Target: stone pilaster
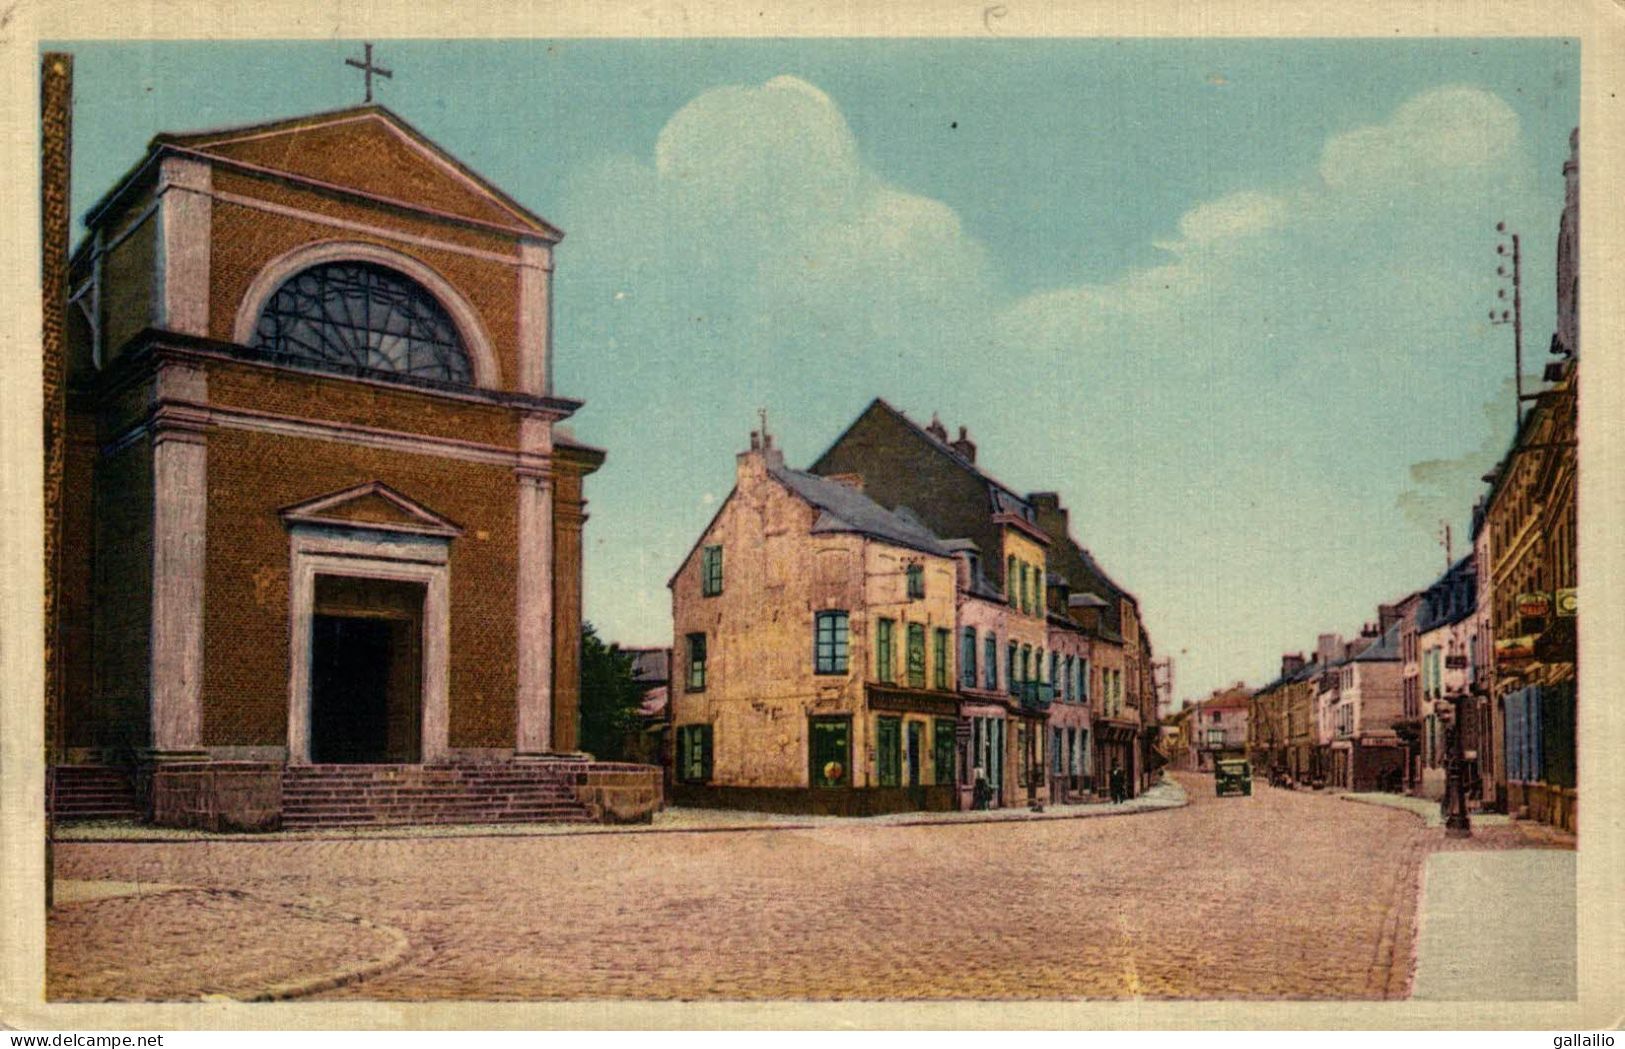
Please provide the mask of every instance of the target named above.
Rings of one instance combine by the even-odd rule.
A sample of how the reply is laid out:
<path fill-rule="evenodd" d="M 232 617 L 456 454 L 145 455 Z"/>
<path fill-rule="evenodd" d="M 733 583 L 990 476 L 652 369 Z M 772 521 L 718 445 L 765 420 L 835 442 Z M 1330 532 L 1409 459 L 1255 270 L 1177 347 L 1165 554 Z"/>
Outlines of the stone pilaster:
<path fill-rule="evenodd" d="M 203 631 L 207 485 L 205 436 L 207 385 L 205 372 L 196 366 L 165 363 L 158 370 L 152 423 L 153 512 L 150 673 L 151 746 L 156 753 L 196 751 L 201 742 L 201 706 L 204 640 Z"/>
<path fill-rule="evenodd" d="M 552 386 L 552 287 L 553 265 L 551 248 L 538 242 L 527 241 L 521 243 L 520 288 L 518 346 L 518 383 L 520 392 L 539 396 L 550 394 Z"/>
<path fill-rule="evenodd" d="M 160 228 L 156 311 L 158 326 L 176 332 L 200 336 L 209 335 L 212 198 L 211 168 L 203 162 L 186 157 L 166 156 L 161 161 L 158 187 Z"/>
<path fill-rule="evenodd" d="M 554 602 L 554 709 L 553 746 L 560 752 L 577 752 L 580 746 L 580 690 L 582 627 L 584 503 L 580 468 L 562 455 L 556 459 L 555 469 L 553 598 Z"/>
<path fill-rule="evenodd" d="M 535 755 L 553 751 L 553 489 L 551 465 L 551 422 L 534 417 L 521 423 L 522 464 L 518 469 L 518 537 L 517 624 L 518 674 L 516 700 L 516 754 Z"/>

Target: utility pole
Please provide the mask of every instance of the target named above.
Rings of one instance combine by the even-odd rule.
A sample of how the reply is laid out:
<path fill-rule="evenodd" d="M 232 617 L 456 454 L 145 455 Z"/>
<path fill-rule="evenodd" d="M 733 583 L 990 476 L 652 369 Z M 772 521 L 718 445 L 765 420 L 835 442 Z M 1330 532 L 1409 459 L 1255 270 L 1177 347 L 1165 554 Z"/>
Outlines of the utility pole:
<path fill-rule="evenodd" d="M 1452 526 L 1448 521 L 1441 520 L 1440 542 L 1445 552 L 1445 568 L 1447 573 L 1453 565 Z"/>
<path fill-rule="evenodd" d="M 1503 302 L 1508 299 L 1510 290 L 1511 309 L 1501 308 L 1488 311 L 1491 325 L 1512 324 L 1514 331 L 1515 379 L 1515 431 L 1521 427 L 1523 402 L 1539 398 L 1537 394 L 1525 394 L 1523 388 L 1521 322 L 1521 256 L 1520 237 L 1516 232 L 1508 233 L 1506 222 L 1496 223 L 1496 233 L 1509 237 L 1509 241 L 1499 241 L 1496 246 L 1496 253 L 1503 257 L 1510 256 L 1511 269 L 1505 264 L 1497 265 L 1497 276 L 1510 281 L 1510 285 L 1497 289 L 1497 298 Z"/>

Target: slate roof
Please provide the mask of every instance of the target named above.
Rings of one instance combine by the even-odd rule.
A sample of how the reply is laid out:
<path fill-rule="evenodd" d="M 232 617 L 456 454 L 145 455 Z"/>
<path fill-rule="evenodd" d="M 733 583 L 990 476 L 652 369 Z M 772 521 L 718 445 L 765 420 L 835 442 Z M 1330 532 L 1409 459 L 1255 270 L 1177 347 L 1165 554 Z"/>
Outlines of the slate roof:
<path fill-rule="evenodd" d="M 1470 553 L 1459 560 L 1425 591 L 1416 618 L 1416 628 L 1419 634 L 1458 622 L 1472 615 L 1476 610 L 1476 555 Z"/>
<path fill-rule="evenodd" d="M 967 458 L 949 444 L 939 440 L 923 426 L 884 399 L 877 396 L 859 417 L 877 409 L 899 422 L 925 444 L 953 465 L 989 485 L 989 511 L 994 514 L 1010 513 L 1032 523 L 1035 518 L 1032 506 L 1012 488 L 991 475 L 983 466 Z"/>
<path fill-rule="evenodd" d="M 1379 640 L 1352 658 L 1349 662 L 1387 662 L 1398 661 L 1400 648 L 1399 641 L 1400 623 L 1395 622 Z"/>
<path fill-rule="evenodd" d="M 669 650 L 661 647 L 653 648 L 630 648 L 621 650 L 632 657 L 632 673 L 634 680 L 642 682 L 665 682 L 670 680 Z"/>
<path fill-rule="evenodd" d="M 880 539 L 913 549 L 944 557 L 951 557 L 953 553 L 946 544 L 923 526 L 905 507 L 892 512 L 859 491 L 824 477 L 780 466 L 769 466 L 768 473 L 821 512 L 812 529 L 814 533 L 856 533 Z"/>

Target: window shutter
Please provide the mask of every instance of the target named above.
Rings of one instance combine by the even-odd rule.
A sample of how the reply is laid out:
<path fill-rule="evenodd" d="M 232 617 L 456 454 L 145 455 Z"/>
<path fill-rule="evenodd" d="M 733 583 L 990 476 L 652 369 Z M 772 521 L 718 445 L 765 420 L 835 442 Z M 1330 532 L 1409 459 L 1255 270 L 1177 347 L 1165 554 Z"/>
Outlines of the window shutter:
<path fill-rule="evenodd" d="M 700 742 L 700 781 L 709 783 L 712 777 L 713 759 L 713 727 L 709 725 L 699 726 Z"/>

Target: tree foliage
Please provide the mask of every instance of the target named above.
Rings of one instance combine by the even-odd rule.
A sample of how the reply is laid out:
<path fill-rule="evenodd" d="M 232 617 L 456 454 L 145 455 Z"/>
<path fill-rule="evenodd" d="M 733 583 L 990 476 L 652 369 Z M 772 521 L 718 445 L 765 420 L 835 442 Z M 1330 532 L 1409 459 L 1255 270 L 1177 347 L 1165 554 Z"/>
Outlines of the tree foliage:
<path fill-rule="evenodd" d="M 641 725 L 639 710 L 644 689 L 633 677 L 633 658 L 613 645 L 606 645 L 598 636 L 590 623 L 583 625 L 582 642 L 580 747 L 600 760 L 626 760 L 628 739 Z"/>

